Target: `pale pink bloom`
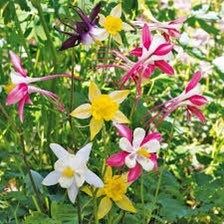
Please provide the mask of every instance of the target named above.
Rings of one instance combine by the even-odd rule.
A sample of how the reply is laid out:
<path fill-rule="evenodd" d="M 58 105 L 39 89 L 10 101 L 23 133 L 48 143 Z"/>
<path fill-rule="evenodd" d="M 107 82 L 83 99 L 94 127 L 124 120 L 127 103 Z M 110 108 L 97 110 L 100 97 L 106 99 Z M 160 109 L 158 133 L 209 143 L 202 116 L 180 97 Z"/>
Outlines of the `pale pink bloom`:
<path fill-rule="evenodd" d="M 185 107 L 187 111 L 188 118 L 189 118 L 193 115 L 197 117 L 201 122 L 205 122 L 205 118 L 201 110 L 201 107 L 207 103 L 207 98 L 200 94 L 200 86 L 199 82 L 202 76 L 202 72 L 196 72 L 193 76 L 189 83 L 187 85 L 185 89 L 179 96 L 172 99 L 167 102 L 163 105 L 165 109 L 165 113 L 163 117 L 164 118 L 174 111 L 178 108 L 181 107 Z"/>
<path fill-rule="evenodd" d="M 5 88 L 9 90 L 9 92 L 6 101 L 6 105 L 18 104 L 18 112 L 21 122 L 23 122 L 24 116 L 24 106 L 27 104 L 33 104 L 29 96 L 33 93 L 38 93 L 49 98 L 56 106 L 62 110 L 63 109 L 63 105 L 59 103 L 59 99 L 57 95 L 51 92 L 37 87 L 31 84 L 32 83 L 40 81 L 44 81 L 60 77 L 68 77 L 71 75 L 65 74 L 58 74 L 41 77 L 36 78 L 32 78 L 27 76 L 27 72 L 23 67 L 20 59 L 14 52 L 10 51 L 10 54 L 11 62 L 13 66 L 14 70 L 13 69 L 10 75 L 11 79 L 11 84 L 10 84 Z"/>
<path fill-rule="evenodd" d="M 157 168 L 157 154 L 160 148 L 159 140 L 161 139 L 161 135 L 157 132 L 153 132 L 148 134 L 147 135 L 145 130 L 141 128 L 135 128 L 134 132 L 125 125 L 117 124 L 116 127 L 119 133 L 122 137 L 119 142 L 119 145 L 122 151 L 120 151 L 110 156 L 107 160 L 107 165 L 114 167 L 121 167 L 125 165 L 129 168 L 128 175 L 128 182 L 134 181 L 138 179 L 142 172 L 142 169 L 149 172 Z"/>
<path fill-rule="evenodd" d="M 174 8 L 176 8 L 178 10 L 183 10 L 187 13 L 190 12 L 190 11 L 192 7 L 191 0 L 174 0 L 173 2 Z"/>

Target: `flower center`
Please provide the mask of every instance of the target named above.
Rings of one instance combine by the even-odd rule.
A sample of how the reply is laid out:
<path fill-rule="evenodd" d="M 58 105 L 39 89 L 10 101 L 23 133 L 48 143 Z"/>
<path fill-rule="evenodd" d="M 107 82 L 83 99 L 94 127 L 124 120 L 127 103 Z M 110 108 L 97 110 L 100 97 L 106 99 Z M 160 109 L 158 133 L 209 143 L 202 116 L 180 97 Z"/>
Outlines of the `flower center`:
<path fill-rule="evenodd" d="M 108 197 L 115 201 L 123 200 L 122 199 L 124 194 L 126 193 L 127 189 L 127 185 L 123 177 L 118 175 L 116 175 L 112 177 L 111 178 L 106 180 L 103 190 L 107 196 Z"/>
<path fill-rule="evenodd" d="M 118 111 L 119 107 L 119 106 L 110 96 L 103 94 L 94 99 L 92 103 L 92 115 L 95 119 L 100 120 L 105 119 L 103 120 L 109 121 L 107 120 L 112 120 L 115 114 Z"/>
<path fill-rule="evenodd" d="M 103 25 L 107 32 L 112 35 L 115 35 L 122 30 L 122 20 L 120 18 L 109 15 L 109 17 L 108 15 L 105 19 L 104 25 Z"/>
<path fill-rule="evenodd" d="M 15 84 L 11 83 L 10 83 L 6 85 L 5 84 L 4 88 L 7 94 L 11 92 L 16 86 Z"/>
<path fill-rule="evenodd" d="M 75 174 L 74 168 L 73 170 L 71 167 L 67 166 L 67 168 L 66 166 L 62 172 L 62 176 L 69 178 L 72 178 Z"/>
<path fill-rule="evenodd" d="M 137 154 L 139 156 L 146 157 L 144 158 L 149 158 L 150 157 L 150 153 L 148 152 L 146 148 L 142 147 L 138 149 Z"/>

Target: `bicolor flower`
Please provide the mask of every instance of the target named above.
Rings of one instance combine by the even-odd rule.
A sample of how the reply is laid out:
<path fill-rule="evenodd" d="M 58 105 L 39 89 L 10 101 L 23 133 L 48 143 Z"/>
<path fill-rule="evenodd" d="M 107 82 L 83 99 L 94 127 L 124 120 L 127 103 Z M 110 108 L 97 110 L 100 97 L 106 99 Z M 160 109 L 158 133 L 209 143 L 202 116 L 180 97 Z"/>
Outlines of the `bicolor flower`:
<path fill-rule="evenodd" d="M 74 7 L 75 12 L 78 14 L 82 21 L 78 21 L 72 26 L 61 21 L 65 26 L 70 28 L 73 32 L 68 32 L 62 31 L 57 28 L 56 29 L 60 32 L 65 34 L 69 36 L 67 40 L 63 42 L 61 47 L 60 50 L 65 50 L 69 48 L 74 47 L 82 43 L 85 45 L 89 45 L 93 43 L 95 41 L 100 39 L 101 31 L 101 29 L 97 27 L 97 24 L 99 19 L 98 15 L 100 11 L 101 5 L 101 3 L 98 3 L 92 10 L 89 16 L 88 16 L 78 7 Z"/>
<path fill-rule="evenodd" d="M 24 106 L 27 104 L 32 104 L 32 102 L 30 98 L 30 94 L 34 93 L 38 93 L 49 98 L 60 110 L 63 110 L 63 106 L 59 101 L 59 99 L 57 95 L 51 92 L 37 87 L 30 84 L 32 83 L 40 81 L 44 81 L 57 78 L 60 77 L 70 77 L 70 75 L 66 74 L 58 74 L 41 77 L 36 78 L 36 77 L 32 78 L 27 76 L 27 72 L 23 67 L 20 59 L 14 52 L 10 51 L 10 54 L 11 62 L 14 68 L 10 74 L 11 78 L 11 83 L 5 86 L 5 89 L 8 94 L 6 101 L 7 106 L 8 105 L 17 104 L 18 102 L 18 112 L 21 122 L 23 122 L 24 116 Z"/>
<path fill-rule="evenodd" d="M 137 211 L 136 210 L 129 198 L 126 196 L 127 190 L 130 184 L 129 182 L 128 184 L 127 178 L 125 174 L 121 175 L 114 175 L 113 176 L 111 167 L 106 167 L 106 170 L 104 178 L 104 187 L 99 189 L 97 192 L 96 197 L 103 197 L 100 202 L 98 209 L 98 219 L 101 219 L 106 216 L 111 209 L 112 207 L 113 202 L 121 209 L 130 212 L 134 213 Z M 92 192 L 91 191 L 88 187 L 84 187 L 82 190 L 86 193 L 91 196 L 93 196 Z"/>
<path fill-rule="evenodd" d="M 121 38 L 120 33 L 122 30 L 126 31 L 130 31 L 134 29 L 128 24 L 122 21 L 121 17 L 122 11 L 121 4 L 118 4 L 111 10 L 110 15 L 109 15 L 105 17 L 104 15 L 100 14 L 99 24 L 104 28 L 101 31 L 100 39 L 98 40 L 103 40 L 107 39 L 109 35 L 117 42 L 120 44 L 122 43 L 122 39 Z"/>
<path fill-rule="evenodd" d="M 72 111 L 70 115 L 77 118 L 81 119 L 85 119 L 90 117 L 92 116 L 90 123 L 90 128 L 91 140 L 93 139 L 102 128 L 104 123 L 104 121 L 112 121 L 120 123 L 129 123 L 129 121 L 125 115 L 119 110 L 119 104 L 121 104 L 126 98 L 130 91 L 126 90 L 114 91 L 107 95 L 108 94 L 101 94 L 101 92 L 97 86 L 94 82 L 90 82 L 89 89 L 89 97 L 90 103 L 86 103 L 78 107 L 74 110 Z"/>
<path fill-rule="evenodd" d="M 157 132 L 153 132 L 149 134 L 146 134 L 145 130 L 141 128 L 137 128 L 133 131 L 126 126 L 117 124 L 116 126 L 119 132 L 122 137 L 119 142 L 119 145 L 122 151 L 121 151 L 110 156 L 107 160 L 107 165 L 114 167 L 121 167 L 125 165 L 129 168 L 128 175 L 128 182 L 134 181 L 139 178 L 142 172 L 142 169 L 148 172 L 153 170 L 153 169 L 157 168 L 157 154 L 160 148 L 160 144 L 159 140 L 161 139 L 161 135 Z"/>
<path fill-rule="evenodd" d="M 74 203 L 80 187 L 86 182 L 91 185 L 97 188 L 101 188 L 104 186 L 102 180 L 94 173 L 88 169 L 87 164 L 92 147 L 92 143 L 88 144 L 79 150 L 75 155 L 68 152 L 63 147 L 58 144 L 52 143 L 50 147 L 58 159 L 54 165 L 54 171 L 50 172 L 43 180 L 42 184 L 48 186 L 54 185 L 58 183 L 63 188 L 67 188 L 68 196 L 71 202 Z"/>
<path fill-rule="evenodd" d="M 205 118 L 202 112 L 201 111 L 201 107 L 207 103 L 207 99 L 202 94 L 201 96 L 200 86 L 199 82 L 202 76 L 202 72 L 196 72 L 193 76 L 189 83 L 187 85 L 185 89 L 179 96 L 172 99 L 167 102 L 163 105 L 165 111 L 164 112 L 164 117 L 168 116 L 171 113 L 180 107 L 185 107 L 187 111 L 188 118 L 189 118 L 193 115 L 197 117 L 201 122 L 205 122 Z"/>

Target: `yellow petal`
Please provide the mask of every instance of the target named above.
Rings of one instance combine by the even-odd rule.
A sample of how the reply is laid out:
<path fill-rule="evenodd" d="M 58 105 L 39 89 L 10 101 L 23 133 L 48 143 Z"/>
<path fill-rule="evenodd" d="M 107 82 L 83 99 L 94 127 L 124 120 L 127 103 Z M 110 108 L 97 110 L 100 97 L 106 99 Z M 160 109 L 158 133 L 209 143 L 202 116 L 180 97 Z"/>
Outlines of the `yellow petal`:
<path fill-rule="evenodd" d="M 119 104 L 123 102 L 127 97 L 127 95 L 128 95 L 130 91 L 128 90 L 121 90 L 119 91 L 114 91 L 109 94 L 110 97 Z"/>
<path fill-rule="evenodd" d="M 106 170 L 104 176 L 104 180 L 111 179 L 112 177 L 112 168 L 110 166 L 106 166 L 105 168 Z"/>
<path fill-rule="evenodd" d="M 91 190 L 89 186 L 85 186 L 81 188 L 81 191 L 85 192 L 86 194 L 92 197 L 93 195 Z"/>
<path fill-rule="evenodd" d="M 104 26 L 105 20 L 105 16 L 103 14 L 99 14 L 99 24 L 102 26 Z"/>
<path fill-rule="evenodd" d="M 114 122 L 121 123 L 129 123 L 129 121 L 127 117 L 120 111 L 117 111 L 115 114 L 114 118 L 113 119 Z"/>
<path fill-rule="evenodd" d="M 115 6 L 111 11 L 110 15 L 115 17 L 119 17 L 120 19 L 122 11 L 121 4 L 119 4 Z"/>
<path fill-rule="evenodd" d="M 89 99 L 91 103 L 93 99 L 98 96 L 101 95 L 101 92 L 98 87 L 95 83 L 91 81 L 89 87 Z"/>
<path fill-rule="evenodd" d="M 127 23 L 123 22 L 122 24 L 123 30 L 128 31 L 133 31 L 134 29 L 132 26 Z"/>
<path fill-rule="evenodd" d="M 91 140 L 91 142 L 94 138 L 102 128 L 104 122 L 102 121 L 104 120 L 97 120 L 94 118 L 92 118 L 90 122 L 90 128 Z"/>
<path fill-rule="evenodd" d="M 110 210 L 112 206 L 112 202 L 108 197 L 104 197 L 101 201 L 98 208 L 98 215 L 97 213 L 98 219 L 99 219 L 103 218 Z"/>
<path fill-rule="evenodd" d="M 122 200 L 118 201 L 115 202 L 119 208 L 120 208 L 127 211 L 135 213 L 136 211 L 136 210 L 129 198 L 125 195 L 124 195 Z"/>
<path fill-rule="evenodd" d="M 113 38 L 117 43 L 121 45 L 122 43 L 122 39 L 119 33 L 117 33 L 117 34 L 113 36 Z"/>
<path fill-rule="evenodd" d="M 70 113 L 71 116 L 81 119 L 85 119 L 91 116 L 91 105 L 87 103 L 85 104 L 83 104 L 78 107 Z"/>

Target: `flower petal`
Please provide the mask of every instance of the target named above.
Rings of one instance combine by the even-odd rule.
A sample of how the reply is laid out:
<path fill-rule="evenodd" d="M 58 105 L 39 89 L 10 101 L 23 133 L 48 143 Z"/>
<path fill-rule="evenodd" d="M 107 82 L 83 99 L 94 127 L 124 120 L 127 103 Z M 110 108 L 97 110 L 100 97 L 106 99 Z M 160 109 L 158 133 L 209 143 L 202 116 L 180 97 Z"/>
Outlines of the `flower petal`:
<path fill-rule="evenodd" d="M 134 213 L 136 212 L 136 210 L 129 198 L 125 195 L 123 195 L 123 199 L 119 201 L 117 201 L 115 202 L 119 208 L 120 208 L 127 211 Z"/>
<path fill-rule="evenodd" d="M 99 132 L 102 128 L 104 123 L 104 121 L 102 120 L 97 120 L 94 118 L 92 118 L 90 122 L 90 135 L 91 135 L 90 139 L 93 140 L 94 138 Z"/>
<path fill-rule="evenodd" d="M 133 31 L 134 29 L 132 26 L 127 23 L 123 22 L 122 25 L 124 31 Z"/>
<path fill-rule="evenodd" d="M 113 36 L 113 38 L 117 43 L 121 45 L 122 43 L 122 39 L 119 33 L 117 33 L 117 34 Z"/>
<path fill-rule="evenodd" d="M 93 186 L 98 188 L 102 188 L 104 185 L 102 181 L 95 173 L 88 169 L 87 170 L 85 174 L 85 179 L 88 184 L 93 185 Z"/>
<path fill-rule="evenodd" d="M 133 48 L 135 49 L 131 50 L 130 54 L 135 56 L 140 57 L 142 56 L 142 53 L 143 51 L 141 47 L 136 47 L 138 48 Z"/>
<path fill-rule="evenodd" d="M 197 106 L 201 106 L 207 103 L 208 102 L 206 98 L 204 96 L 198 95 L 193 95 L 195 96 L 190 96 L 192 97 L 188 98 L 189 101 Z"/>
<path fill-rule="evenodd" d="M 99 14 L 99 24 L 102 26 L 104 26 L 105 20 L 106 18 L 103 14 Z"/>
<path fill-rule="evenodd" d="M 79 188 L 84 184 L 85 180 L 84 176 L 77 173 L 76 173 L 74 177 L 75 181 L 77 187 Z"/>
<path fill-rule="evenodd" d="M 149 49 L 150 46 L 152 41 L 152 38 L 148 25 L 146 24 L 145 23 L 142 29 L 142 40 L 143 46 L 147 49 Z"/>
<path fill-rule="evenodd" d="M 131 168 L 128 172 L 128 182 L 132 182 L 138 179 L 140 176 L 142 172 L 142 168 L 140 164 L 139 166 L 138 162 L 135 167 Z"/>
<path fill-rule="evenodd" d="M 60 178 L 58 180 L 59 183 L 62 188 L 68 188 L 73 184 L 74 178 L 69 178 L 62 176 L 60 176 Z"/>
<path fill-rule="evenodd" d="M 94 98 L 100 95 L 101 95 L 101 93 L 98 87 L 95 83 L 91 81 L 89 87 L 89 98 L 90 102 L 92 102 Z"/>
<path fill-rule="evenodd" d="M 106 197 L 104 197 L 100 202 L 98 209 L 98 214 L 97 212 L 98 219 L 102 219 L 110 210 L 112 206 L 112 200 L 111 202 L 110 198 Z"/>
<path fill-rule="evenodd" d="M 158 56 L 162 56 L 168 54 L 173 48 L 173 46 L 169 43 L 166 43 L 162 44 L 155 50 L 153 54 Z"/>
<path fill-rule="evenodd" d="M 98 15 L 101 9 L 102 2 L 100 2 L 96 4 L 92 10 L 89 16 L 90 19 L 92 24 L 95 24 L 97 21 Z"/>
<path fill-rule="evenodd" d="M 143 157 L 139 156 L 137 158 L 137 162 L 141 165 L 144 170 L 149 171 L 153 170 L 154 166 L 154 163 L 148 158 Z"/>
<path fill-rule="evenodd" d="M 42 182 L 43 185 L 49 186 L 57 184 L 60 177 L 60 173 L 56 171 L 53 171 L 51 172 L 46 176 Z"/>
<path fill-rule="evenodd" d="M 200 80 L 202 76 L 202 73 L 199 71 L 195 73 L 190 81 L 187 86 L 185 90 L 186 93 L 193 89 L 195 87 L 196 87 Z"/>
<path fill-rule="evenodd" d="M 130 92 L 129 90 L 117 90 L 119 91 L 114 91 L 109 94 L 110 97 L 119 104 L 123 102 L 127 97 Z"/>
<path fill-rule="evenodd" d="M 158 61 L 155 61 L 155 65 L 161 70 L 165 73 L 169 75 L 173 75 L 174 74 L 174 70 L 166 61 L 162 60 Z"/>
<path fill-rule="evenodd" d="M 91 105 L 87 103 L 85 104 L 83 104 L 78 107 L 70 113 L 71 116 L 81 119 L 85 119 L 90 117 L 91 115 Z"/>
<path fill-rule="evenodd" d="M 112 168 L 110 166 L 106 166 L 105 168 L 106 170 L 104 175 L 104 179 L 106 182 L 107 179 L 111 179 L 112 175 Z"/>
<path fill-rule="evenodd" d="M 121 16 L 122 11 L 121 4 L 117 4 L 111 11 L 110 14 L 111 16 L 118 17 L 120 18 Z"/>
<path fill-rule="evenodd" d="M 80 37 L 78 35 L 74 35 L 68 38 L 68 39 L 63 42 L 59 50 L 62 51 L 76 46 L 79 45 L 79 44 L 81 41 Z"/>
<path fill-rule="evenodd" d="M 83 164 L 87 164 L 85 163 L 89 160 L 89 156 L 92 149 L 92 143 L 89 143 L 87 144 L 78 151 L 75 156 L 77 157 L 75 158 Z"/>
<path fill-rule="evenodd" d="M 134 130 L 133 137 L 133 142 L 132 144 L 134 148 L 136 148 L 140 147 L 141 144 L 144 138 L 146 133 L 144 129 L 142 128 L 137 128 Z"/>
<path fill-rule="evenodd" d="M 56 143 L 51 143 L 50 146 L 51 149 L 54 153 L 58 159 L 62 159 L 67 157 L 71 154 L 66 150 L 60 145 Z"/>
<path fill-rule="evenodd" d="M 124 137 L 120 139 L 119 142 L 119 146 L 123 151 L 130 152 L 128 153 L 134 152 L 133 146 L 132 146 L 130 142 L 127 138 Z"/>
<path fill-rule="evenodd" d="M 114 118 L 112 119 L 114 122 L 121 123 L 129 123 L 129 121 L 127 117 L 120 111 L 117 111 L 115 114 Z"/>
<path fill-rule="evenodd" d="M 31 102 L 28 94 L 18 102 L 18 111 L 19 117 L 21 122 L 23 122 L 24 118 L 24 108 L 25 104 L 29 103 Z"/>
<path fill-rule="evenodd" d="M 195 116 L 203 123 L 206 121 L 205 117 L 201 111 L 201 110 L 195 107 L 191 106 L 187 106 L 187 108 L 191 113 L 192 114 Z"/>
<path fill-rule="evenodd" d="M 120 136 L 127 138 L 129 141 L 130 142 L 132 142 L 132 130 L 128 127 L 127 126 L 122 124 L 114 123 L 114 125 L 117 129 L 118 132 Z"/>
<path fill-rule="evenodd" d="M 135 153 L 131 154 L 130 154 L 125 157 L 125 163 L 128 168 L 132 168 L 136 166 L 136 157 L 137 157 Z"/>
<path fill-rule="evenodd" d="M 67 190 L 68 194 L 68 196 L 71 202 L 74 203 L 76 199 L 79 189 L 74 182 Z"/>
<path fill-rule="evenodd" d="M 149 134 L 143 139 L 141 146 L 142 145 L 146 143 L 151 140 L 155 139 L 159 141 L 161 140 L 161 134 L 158 132 L 154 132 Z"/>
<path fill-rule="evenodd" d="M 125 158 L 128 154 L 127 152 L 121 151 L 120 152 L 113 154 L 106 160 L 107 165 L 111 166 L 112 167 L 120 167 L 124 165 L 125 163 Z"/>
<path fill-rule="evenodd" d="M 160 144 L 158 140 L 154 139 L 149 141 L 143 145 L 141 146 L 147 148 L 150 153 L 157 153 L 160 148 Z"/>

